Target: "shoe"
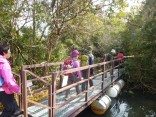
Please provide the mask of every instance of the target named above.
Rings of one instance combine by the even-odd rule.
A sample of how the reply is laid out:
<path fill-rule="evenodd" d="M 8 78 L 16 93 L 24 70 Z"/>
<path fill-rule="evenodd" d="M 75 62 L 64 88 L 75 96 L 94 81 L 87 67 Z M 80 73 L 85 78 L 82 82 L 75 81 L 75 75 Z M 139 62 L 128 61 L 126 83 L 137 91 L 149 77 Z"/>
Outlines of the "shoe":
<path fill-rule="evenodd" d="M 82 92 L 86 91 L 84 90 L 86 89 L 82 89 Z"/>
<path fill-rule="evenodd" d="M 24 113 L 22 112 L 24 111 L 18 110 L 16 110 L 12 116 L 10 117 L 16 117 Z"/>
<path fill-rule="evenodd" d="M 70 97 L 66 97 L 65 100 L 65 101 L 69 100 Z"/>
<path fill-rule="evenodd" d="M 69 95 L 68 97 L 65 97 L 65 101 L 69 100 L 72 96 Z"/>

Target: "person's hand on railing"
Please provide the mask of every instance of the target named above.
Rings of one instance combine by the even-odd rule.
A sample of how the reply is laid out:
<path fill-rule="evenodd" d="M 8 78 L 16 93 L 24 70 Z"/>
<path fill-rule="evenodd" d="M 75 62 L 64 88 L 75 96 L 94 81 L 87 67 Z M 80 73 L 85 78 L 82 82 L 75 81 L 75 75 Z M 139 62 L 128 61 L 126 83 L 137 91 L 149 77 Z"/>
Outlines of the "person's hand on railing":
<path fill-rule="evenodd" d="M 81 77 L 80 80 L 83 80 L 85 78 Z"/>
<path fill-rule="evenodd" d="M 21 95 L 21 92 L 18 92 L 17 95 Z"/>
<path fill-rule="evenodd" d="M 17 95 L 21 95 L 21 90 L 17 91 L 19 92 L 16 92 Z"/>

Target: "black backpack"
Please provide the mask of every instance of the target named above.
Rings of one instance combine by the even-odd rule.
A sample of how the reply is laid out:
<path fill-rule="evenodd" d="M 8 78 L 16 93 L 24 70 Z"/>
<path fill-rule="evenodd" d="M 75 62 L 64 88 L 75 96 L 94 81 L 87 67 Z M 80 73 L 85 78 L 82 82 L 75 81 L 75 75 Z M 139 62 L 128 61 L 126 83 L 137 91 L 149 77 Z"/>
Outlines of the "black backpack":
<path fill-rule="evenodd" d="M 110 61 L 111 59 L 111 55 L 112 54 L 108 53 L 106 54 L 105 55 L 106 58 L 105 61 Z"/>

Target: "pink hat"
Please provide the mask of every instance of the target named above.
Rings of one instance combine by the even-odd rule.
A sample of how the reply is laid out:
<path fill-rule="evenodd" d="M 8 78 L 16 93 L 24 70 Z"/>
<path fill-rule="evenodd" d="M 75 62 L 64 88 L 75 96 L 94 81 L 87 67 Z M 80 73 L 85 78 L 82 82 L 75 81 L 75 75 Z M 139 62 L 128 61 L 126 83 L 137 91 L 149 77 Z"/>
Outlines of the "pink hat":
<path fill-rule="evenodd" d="M 74 50 L 72 53 L 72 57 L 76 57 L 78 54 L 79 56 L 79 54 L 78 50 Z"/>

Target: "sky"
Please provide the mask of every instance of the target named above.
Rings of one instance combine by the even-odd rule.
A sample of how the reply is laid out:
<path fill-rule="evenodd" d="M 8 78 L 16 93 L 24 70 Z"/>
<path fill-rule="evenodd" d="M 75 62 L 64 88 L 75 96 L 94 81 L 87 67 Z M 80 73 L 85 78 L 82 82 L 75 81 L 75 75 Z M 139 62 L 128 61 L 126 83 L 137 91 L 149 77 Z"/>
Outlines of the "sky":
<path fill-rule="evenodd" d="M 132 7 L 136 7 L 140 5 L 141 5 L 142 2 L 146 0 L 125 0 L 128 2 L 129 6 L 127 9 L 127 11 L 131 12 L 130 11 L 130 10 Z"/>
<path fill-rule="evenodd" d="M 126 9 L 127 12 L 130 12 L 130 10 L 132 7 L 136 7 L 140 5 L 141 5 L 142 2 L 146 0 L 124 0 L 128 3 L 128 7 Z M 106 0 L 93 0 L 93 4 L 96 5 L 100 4 L 101 3 L 103 2 L 101 1 L 108 1 Z M 109 2 L 105 2 L 105 4 L 109 4 Z M 106 9 L 107 9 L 107 7 L 103 8 Z"/>

